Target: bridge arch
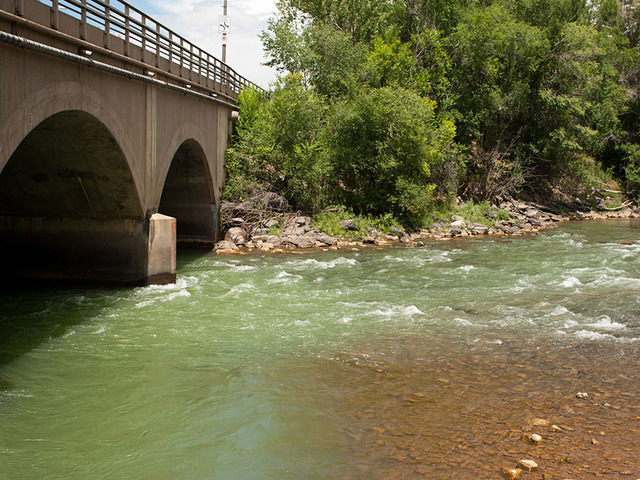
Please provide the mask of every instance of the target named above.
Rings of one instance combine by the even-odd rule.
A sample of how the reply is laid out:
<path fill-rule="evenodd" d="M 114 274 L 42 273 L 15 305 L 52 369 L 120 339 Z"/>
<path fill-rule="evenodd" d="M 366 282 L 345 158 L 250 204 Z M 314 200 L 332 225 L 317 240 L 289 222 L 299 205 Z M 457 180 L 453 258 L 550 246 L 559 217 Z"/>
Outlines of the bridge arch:
<path fill-rule="evenodd" d="M 0 171 L 1 173 L 15 151 L 27 136 L 40 124 L 58 113 L 70 111 L 82 111 L 94 117 L 105 126 L 122 152 L 131 172 L 138 197 L 140 198 L 140 186 L 144 184 L 141 177 L 144 172 L 139 172 L 130 167 L 135 163 L 136 156 L 134 147 L 127 132 L 124 121 L 110 105 L 109 101 L 97 91 L 78 81 L 65 81 L 51 83 L 31 93 L 23 100 L 9 113 L 3 114 L 3 121 L 0 125 Z"/>
<path fill-rule="evenodd" d="M 205 149 L 207 145 L 206 139 L 202 133 L 195 125 L 187 124 L 178 130 L 171 141 L 163 158 L 171 161 L 165 165 L 162 188 L 158 210 L 162 214 L 175 218 L 177 222 L 177 243 L 199 246 L 212 246 L 216 241 L 218 217 L 218 200 L 215 185 L 215 174 L 210 167 L 212 152 L 207 153 Z"/>
<path fill-rule="evenodd" d="M 148 224 L 126 155 L 111 130 L 97 117 L 82 109 L 59 110 L 61 97 L 46 104 L 40 109 L 22 112 L 22 127 L 29 126 L 50 111 L 56 111 L 38 123 L 23 137 L 7 159 L 2 158 L 3 167 L 0 171 L 0 255 L 3 259 L 4 275 L 9 278 L 22 277 L 52 279 L 56 278 L 126 282 L 134 283 L 146 277 L 147 236 Z M 65 106 L 74 104 L 71 98 L 63 98 Z"/>
<path fill-rule="evenodd" d="M 0 173 L 0 214 L 7 215 L 75 218 L 143 218 L 144 214 L 133 178 L 123 151 L 107 127 L 93 115 L 80 110 L 67 110 L 50 116 L 41 122 L 23 138 Z"/>

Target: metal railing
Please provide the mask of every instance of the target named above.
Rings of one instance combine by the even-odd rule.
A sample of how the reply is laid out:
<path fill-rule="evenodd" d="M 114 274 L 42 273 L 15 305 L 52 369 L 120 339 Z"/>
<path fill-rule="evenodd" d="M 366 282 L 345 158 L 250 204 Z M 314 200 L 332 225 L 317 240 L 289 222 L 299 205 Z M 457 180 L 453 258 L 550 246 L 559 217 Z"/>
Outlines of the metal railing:
<path fill-rule="evenodd" d="M 244 88 L 248 86 L 261 90 L 261 88 L 238 74 L 227 65 L 147 15 L 135 7 L 121 0 L 37 0 L 51 9 L 50 25 L 41 25 L 56 30 L 60 29 L 61 15 L 67 15 L 79 21 L 78 39 L 111 51 L 116 37 L 122 41 L 123 51 L 116 52 L 148 66 L 152 69 L 182 78 L 187 83 L 193 83 L 215 92 L 216 86 L 225 87 L 236 95 Z M 88 30 L 92 27 L 102 31 L 102 44 L 96 44 L 94 36 L 91 42 Z M 15 0 L 15 15 L 24 16 L 24 0 Z"/>

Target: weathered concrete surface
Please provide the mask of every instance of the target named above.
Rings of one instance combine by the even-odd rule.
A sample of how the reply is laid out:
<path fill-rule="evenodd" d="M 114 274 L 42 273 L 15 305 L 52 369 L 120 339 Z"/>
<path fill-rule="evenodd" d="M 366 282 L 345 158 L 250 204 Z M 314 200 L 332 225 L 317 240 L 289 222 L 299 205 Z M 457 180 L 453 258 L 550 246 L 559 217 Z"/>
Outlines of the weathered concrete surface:
<path fill-rule="evenodd" d="M 0 42 L 0 261 L 13 265 L 12 275 L 73 278 L 102 276 L 107 281 L 145 282 L 150 274 L 168 273 L 151 266 L 147 247 L 151 228 L 147 220 L 158 212 L 176 218 L 177 241 L 213 246 L 217 237 L 219 197 L 223 179 L 223 158 L 227 143 L 230 109 L 226 106 L 194 96 Z M 77 53 L 77 46 L 0 18 L 0 30 Z M 49 15 L 49 7 L 33 0 L 26 0 L 29 15 Z M 14 0 L 0 0 L 0 7 L 10 10 Z M 72 30 L 75 19 L 62 19 Z"/>
<path fill-rule="evenodd" d="M 147 275 L 146 264 L 148 246 L 147 241 L 148 225 L 146 219 L 106 219 L 0 216 L 0 238 L 1 280 L 34 278 L 39 279 L 60 279 L 78 281 L 135 284 L 145 283 Z"/>
<path fill-rule="evenodd" d="M 148 263 L 147 272 L 147 282 L 151 284 L 163 284 L 174 283 L 176 278 L 176 221 L 174 218 L 160 214 L 155 214 L 150 217 L 149 224 Z"/>

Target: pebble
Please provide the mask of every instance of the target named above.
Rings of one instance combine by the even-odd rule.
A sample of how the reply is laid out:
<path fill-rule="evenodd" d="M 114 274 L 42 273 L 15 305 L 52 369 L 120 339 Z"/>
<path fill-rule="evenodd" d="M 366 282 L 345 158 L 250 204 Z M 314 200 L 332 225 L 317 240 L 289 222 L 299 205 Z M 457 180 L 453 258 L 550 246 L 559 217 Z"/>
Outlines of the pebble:
<path fill-rule="evenodd" d="M 534 444 L 538 444 L 542 443 L 542 438 L 540 435 L 536 434 L 523 434 L 522 436 L 522 440 L 526 443 Z"/>
<path fill-rule="evenodd" d="M 538 470 L 538 465 L 535 461 L 528 459 L 523 459 L 518 462 L 517 467 L 522 470 L 525 471 L 530 472 L 534 472 Z"/>
<path fill-rule="evenodd" d="M 576 394 L 576 398 L 583 399 L 587 399 L 588 397 L 588 393 L 584 392 L 579 392 Z"/>
<path fill-rule="evenodd" d="M 536 418 L 532 420 L 531 421 L 531 425 L 534 426 L 541 426 L 545 427 L 549 425 L 549 421 L 544 419 Z"/>
<path fill-rule="evenodd" d="M 518 468 L 504 468 L 503 471 L 503 477 L 508 480 L 515 480 L 519 479 L 522 473 L 522 470 Z"/>

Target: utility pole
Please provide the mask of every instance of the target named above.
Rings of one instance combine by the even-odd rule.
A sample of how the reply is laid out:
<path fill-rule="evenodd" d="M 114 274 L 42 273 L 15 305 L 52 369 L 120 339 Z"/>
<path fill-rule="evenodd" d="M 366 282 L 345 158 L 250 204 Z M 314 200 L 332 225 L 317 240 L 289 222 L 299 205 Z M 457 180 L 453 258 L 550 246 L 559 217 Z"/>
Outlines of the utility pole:
<path fill-rule="evenodd" d="M 223 34 L 222 51 L 222 62 L 226 64 L 226 51 L 227 47 L 226 43 L 227 35 L 226 30 Z M 228 17 L 228 0 L 224 0 L 223 7 L 223 15 L 226 20 Z"/>

